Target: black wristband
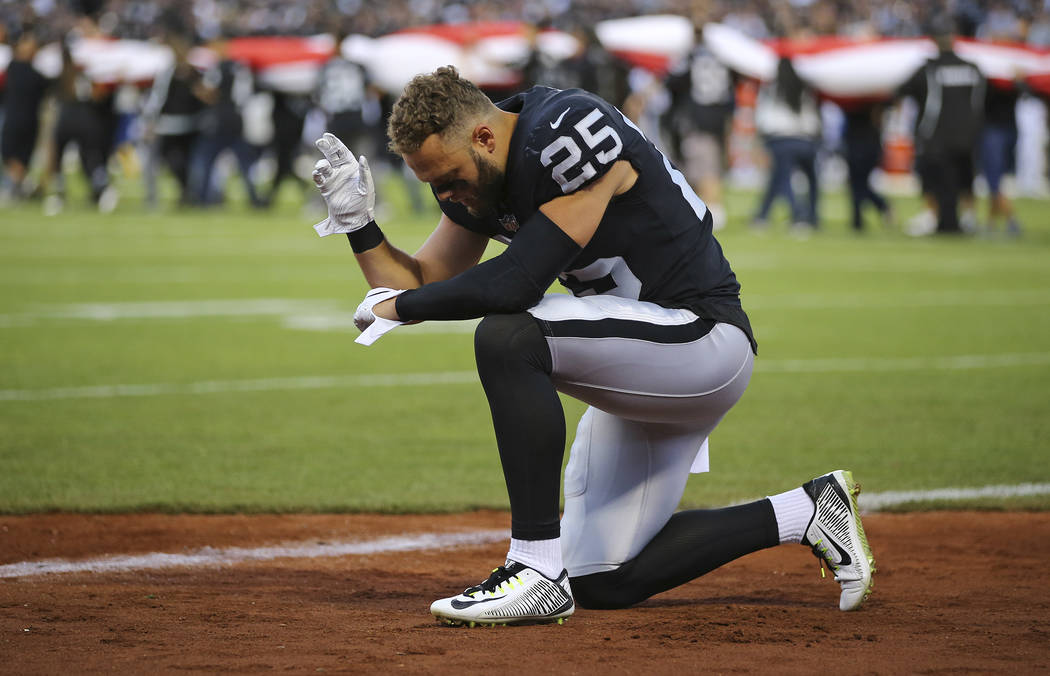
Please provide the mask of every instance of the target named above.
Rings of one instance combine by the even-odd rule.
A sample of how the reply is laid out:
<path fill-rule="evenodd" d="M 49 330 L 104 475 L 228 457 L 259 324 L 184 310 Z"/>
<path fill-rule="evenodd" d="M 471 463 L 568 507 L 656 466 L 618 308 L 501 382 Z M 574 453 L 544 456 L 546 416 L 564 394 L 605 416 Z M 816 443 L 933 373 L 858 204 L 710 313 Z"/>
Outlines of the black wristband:
<path fill-rule="evenodd" d="M 384 236 L 380 228 L 374 221 L 369 221 L 364 227 L 346 234 L 353 252 L 359 254 L 376 247 L 384 241 Z"/>

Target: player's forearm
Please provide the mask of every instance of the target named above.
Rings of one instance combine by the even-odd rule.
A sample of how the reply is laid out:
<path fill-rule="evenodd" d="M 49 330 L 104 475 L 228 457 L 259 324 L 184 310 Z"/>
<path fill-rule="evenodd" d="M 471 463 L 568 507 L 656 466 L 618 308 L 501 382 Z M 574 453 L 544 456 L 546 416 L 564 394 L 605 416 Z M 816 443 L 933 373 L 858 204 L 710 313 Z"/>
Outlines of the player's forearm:
<path fill-rule="evenodd" d="M 395 307 L 377 308 L 379 316 L 407 321 L 471 319 L 494 313 L 509 313 L 520 312 L 535 304 L 561 271 L 579 254 L 581 247 L 563 230 L 541 212 L 536 212 L 524 225 L 503 253 L 445 280 L 428 283 L 420 288 L 406 291 L 388 303 Z"/>
<path fill-rule="evenodd" d="M 355 253 L 356 260 L 370 288 L 383 287 L 395 289 L 413 289 L 423 285 L 423 275 L 419 263 L 414 257 L 395 247 L 384 239 L 379 245 L 360 253 Z"/>

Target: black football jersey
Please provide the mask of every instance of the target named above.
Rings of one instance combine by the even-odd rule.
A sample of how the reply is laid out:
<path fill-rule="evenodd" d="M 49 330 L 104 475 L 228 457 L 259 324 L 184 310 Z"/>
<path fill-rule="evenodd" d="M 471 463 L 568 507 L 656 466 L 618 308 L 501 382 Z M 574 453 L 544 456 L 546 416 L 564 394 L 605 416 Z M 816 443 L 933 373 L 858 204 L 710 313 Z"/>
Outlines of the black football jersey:
<path fill-rule="evenodd" d="M 628 160 L 639 175 L 632 189 L 612 199 L 591 241 L 558 277 L 575 296 L 606 294 L 653 302 L 669 308 L 687 308 L 705 319 L 733 324 L 745 331 L 754 346 L 753 332 L 739 301 L 740 286 L 712 232 L 710 213 L 678 169 L 618 109 L 595 95 L 579 89 L 559 90 L 538 86 L 498 103 L 499 108 L 519 115 L 510 143 L 504 199 L 497 216 L 476 219 L 462 206 L 452 202 L 439 202 L 444 213 L 456 224 L 506 243 L 544 203 L 582 189 L 606 173 L 616 160 Z"/>
<path fill-rule="evenodd" d="M 900 95 L 914 97 L 920 108 L 915 130 L 916 147 L 919 153 L 963 152 L 971 150 L 981 129 L 984 111 L 986 79 L 977 66 L 962 59 L 953 52 L 943 52 L 928 61 L 900 88 Z"/>

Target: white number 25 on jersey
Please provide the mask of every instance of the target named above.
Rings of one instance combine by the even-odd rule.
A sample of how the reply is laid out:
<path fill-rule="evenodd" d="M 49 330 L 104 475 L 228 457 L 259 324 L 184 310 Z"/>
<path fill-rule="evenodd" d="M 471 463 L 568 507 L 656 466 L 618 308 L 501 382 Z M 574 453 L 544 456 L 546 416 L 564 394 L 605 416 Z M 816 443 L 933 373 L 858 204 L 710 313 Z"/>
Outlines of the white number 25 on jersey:
<path fill-rule="evenodd" d="M 581 164 L 583 157 L 580 146 L 572 136 L 560 136 L 542 150 L 540 160 L 544 167 L 551 165 L 556 155 L 563 151 L 567 152 L 566 156 L 552 168 L 552 176 L 566 194 L 577 189 L 598 172 L 590 160 Z M 612 147 L 594 154 L 594 158 L 602 164 L 607 164 L 618 157 L 623 147 L 622 141 L 614 129 L 607 125 L 599 126 L 596 130 L 592 129 L 604 117 L 599 109 L 596 108 L 572 127 L 590 150 L 595 150 L 605 139 L 611 139 L 613 143 Z"/>

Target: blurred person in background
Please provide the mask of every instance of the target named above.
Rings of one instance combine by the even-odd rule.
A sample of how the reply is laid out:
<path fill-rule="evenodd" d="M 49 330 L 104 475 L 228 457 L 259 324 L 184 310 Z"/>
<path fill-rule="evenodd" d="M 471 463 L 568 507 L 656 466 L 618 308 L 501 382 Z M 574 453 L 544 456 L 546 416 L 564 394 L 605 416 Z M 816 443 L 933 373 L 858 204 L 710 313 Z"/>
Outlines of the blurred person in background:
<path fill-rule="evenodd" d="M 165 39 L 173 54 L 173 64 L 155 78 L 142 112 L 147 143 L 146 178 L 147 203 L 154 207 L 157 201 L 156 178 L 161 160 L 171 172 L 179 185 L 179 205 L 186 206 L 194 202 L 189 183 L 190 159 L 199 131 L 200 116 L 205 107 L 205 101 L 209 94 L 204 86 L 202 74 L 189 62 L 190 42 L 182 34 L 172 33 Z"/>
<path fill-rule="evenodd" d="M 112 149 L 114 116 L 112 95 L 106 86 L 92 81 L 80 66 L 74 62 L 69 39 L 61 41 L 62 68 L 55 89 L 58 111 L 45 175 L 41 188 L 48 188 L 52 179 L 56 182 L 55 191 L 46 197 L 45 212 L 55 214 L 62 209 L 66 196 L 66 183 L 62 165 L 63 157 L 71 146 L 76 147 L 84 177 L 88 181 L 92 201 L 104 212 L 111 212 L 117 205 L 117 191 L 111 184 L 107 165 Z"/>
<path fill-rule="evenodd" d="M 370 154 L 375 150 L 377 137 L 381 133 L 378 129 L 379 108 L 377 91 L 372 86 L 367 69 L 361 64 L 344 56 L 341 51 L 341 46 L 349 32 L 344 30 L 337 33 L 335 51 L 320 70 L 313 96 L 314 103 L 325 114 L 327 131 Z"/>
<path fill-rule="evenodd" d="M 30 191 L 27 181 L 28 170 L 40 129 L 40 107 L 51 83 L 32 65 L 39 48 L 38 38 L 32 25 L 26 25 L 15 41 L 11 60 L 7 66 L 5 91 L 3 125 L 0 135 L 0 153 L 5 171 L 4 184 L 0 190 L 0 195 L 5 201 L 9 199 L 17 200 L 27 197 Z"/>
<path fill-rule="evenodd" d="M 852 212 L 851 227 L 858 234 L 864 231 L 863 206 L 868 201 L 879 211 L 884 226 L 891 228 L 894 223 L 893 211 L 888 201 L 871 186 L 871 175 L 881 163 L 883 154 L 882 139 L 882 117 L 885 105 L 876 103 L 851 106 L 844 110 L 843 150 L 847 165 Z"/>
<path fill-rule="evenodd" d="M 735 106 L 735 77 L 703 43 L 703 24 L 698 22 L 695 26 L 695 44 L 687 56 L 671 67 L 665 85 L 671 97 L 667 126 L 685 175 L 696 192 L 703 195 L 712 213 L 714 230 L 718 230 L 726 225 L 726 212 L 723 202 L 722 178 L 725 166 L 727 137 Z"/>
<path fill-rule="evenodd" d="M 589 25 L 576 24 L 571 32 L 580 47 L 576 54 L 562 63 L 562 67 L 573 74 L 574 86 L 595 94 L 620 108 L 630 93 L 629 74 L 630 68 L 619 58 L 607 49 L 600 41 L 593 27 Z"/>
<path fill-rule="evenodd" d="M 381 122 L 388 114 L 394 98 L 379 89 L 373 82 L 367 68 L 361 63 L 344 55 L 341 46 L 351 33 L 348 25 L 344 25 L 336 36 L 335 51 L 321 68 L 313 96 L 314 103 L 325 117 L 325 129 L 340 138 L 348 139 L 370 157 L 374 158 L 377 172 L 394 172 L 404 182 L 411 206 L 416 213 L 423 210 L 418 181 L 406 176 L 400 158 L 386 149 L 385 136 Z"/>
<path fill-rule="evenodd" d="M 974 149 L 977 145 L 984 118 L 986 79 L 977 66 L 960 58 L 953 50 L 955 30 L 954 21 L 950 16 L 941 14 L 931 20 L 931 34 L 938 48 L 938 55 L 924 63 L 898 90 L 897 97 L 913 97 L 919 108 L 915 131 L 916 167 L 926 199 L 935 209 L 936 221 L 911 220 L 908 234 L 919 236 L 933 234 L 958 234 L 966 232 L 959 219 L 959 205 L 962 195 L 971 205 L 974 174 Z M 972 230 L 977 225 L 968 218 L 966 228 Z"/>
<path fill-rule="evenodd" d="M 542 85 L 558 89 L 580 88 L 595 94 L 619 107 L 623 105 L 630 92 L 628 66 L 604 47 L 591 26 L 576 23 L 570 32 L 575 40 L 576 52 L 563 59 L 557 59 L 539 47 L 539 38 L 543 31 L 549 28 L 548 21 L 537 24 L 526 24 L 526 39 L 529 45 L 528 58 L 521 68 L 523 90 L 535 85 Z"/>
<path fill-rule="evenodd" d="M 1016 149 L 1018 138 L 1018 127 L 1016 117 L 1017 104 L 1023 90 L 1023 81 L 1019 77 L 1013 87 L 1007 88 L 992 85 L 988 86 L 985 99 L 984 122 L 980 137 L 979 156 L 980 171 L 987 183 L 988 193 L 987 232 L 993 233 L 1001 230 L 1009 235 L 1016 236 L 1021 233 L 1021 227 L 1014 212 L 1012 202 L 1003 191 L 1002 181 L 1005 175 L 1014 175 L 1016 166 Z"/>
<path fill-rule="evenodd" d="M 760 88 L 756 104 L 755 122 L 757 131 L 762 137 L 771 158 L 771 167 L 765 190 L 752 226 L 760 229 L 767 226 L 769 213 L 776 198 L 783 197 L 790 205 L 793 233 L 803 236 L 818 228 L 817 202 L 819 191 L 816 163 L 821 135 L 821 120 L 815 93 L 799 77 L 789 57 L 779 58 L 775 78 Z M 808 182 L 808 195 L 804 202 L 797 198 L 791 182 L 796 169 L 801 170 Z"/>
<path fill-rule="evenodd" d="M 1022 229 L 1013 209 L 1012 202 L 1003 189 L 1003 177 L 1016 175 L 1019 130 L 1017 117 L 1019 100 L 1031 94 L 1022 72 L 1018 71 L 1009 86 L 989 82 L 986 92 L 984 118 L 978 155 L 979 171 L 984 176 L 988 190 L 988 204 L 985 231 L 990 234 L 1002 232 L 1011 236 L 1019 235 Z M 989 11 L 986 20 L 979 28 L 978 35 L 981 39 L 1002 43 L 1027 43 L 1034 17 L 1031 11 L 1005 3 L 995 3 Z"/>
<path fill-rule="evenodd" d="M 522 27 L 527 48 L 525 60 L 516 66 L 520 72 L 521 78 L 520 90 L 524 91 L 536 85 L 542 85 L 560 89 L 569 88 L 577 85 L 567 69 L 561 69 L 559 59 L 540 47 L 540 38 L 543 32 L 550 28 L 550 20 L 545 18 L 537 22 L 525 22 Z M 578 48 L 582 52 L 583 45 L 581 43 Z"/>
<path fill-rule="evenodd" d="M 0 134 L 2 134 L 5 112 L 5 97 L 6 89 L 4 85 L 5 74 L 0 76 Z M 7 46 L 9 36 L 7 26 L 0 15 L 0 46 Z M 5 175 L 0 168 L 0 186 L 2 186 L 7 177 Z M 2 167 L 2 155 L 0 155 L 0 167 Z"/>
<path fill-rule="evenodd" d="M 213 174 L 216 161 L 223 151 L 231 150 L 236 157 L 250 203 L 253 207 L 264 207 L 265 203 L 258 194 L 254 181 L 253 168 L 259 153 L 245 138 L 242 109 L 252 95 L 254 87 L 252 73 L 247 66 L 229 57 L 227 40 L 221 37 L 209 46 L 218 56 L 218 63 L 204 74 L 203 93 L 207 105 L 200 114 L 199 134 L 192 150 L 189 177 L 190 192 L 198 206 L 214 205 L 223 202 L 223 195 L 213 184 Z"/>
<path fill-rule="evenodd" d="M 311 104 L 307 96 L 275 90 L 271 92 L 273 101 L 272 114 L 273 137 L 270 144 L 275 162 L 275 171 L 269 191 L 264 200 L 265 204 L 272 205 L 283 182 L 290 178 L 296 186 L 303 190 L 308 186 L 295 174 L 295 160 L 302 146 L 302 137 L 305 120 Z"/>

